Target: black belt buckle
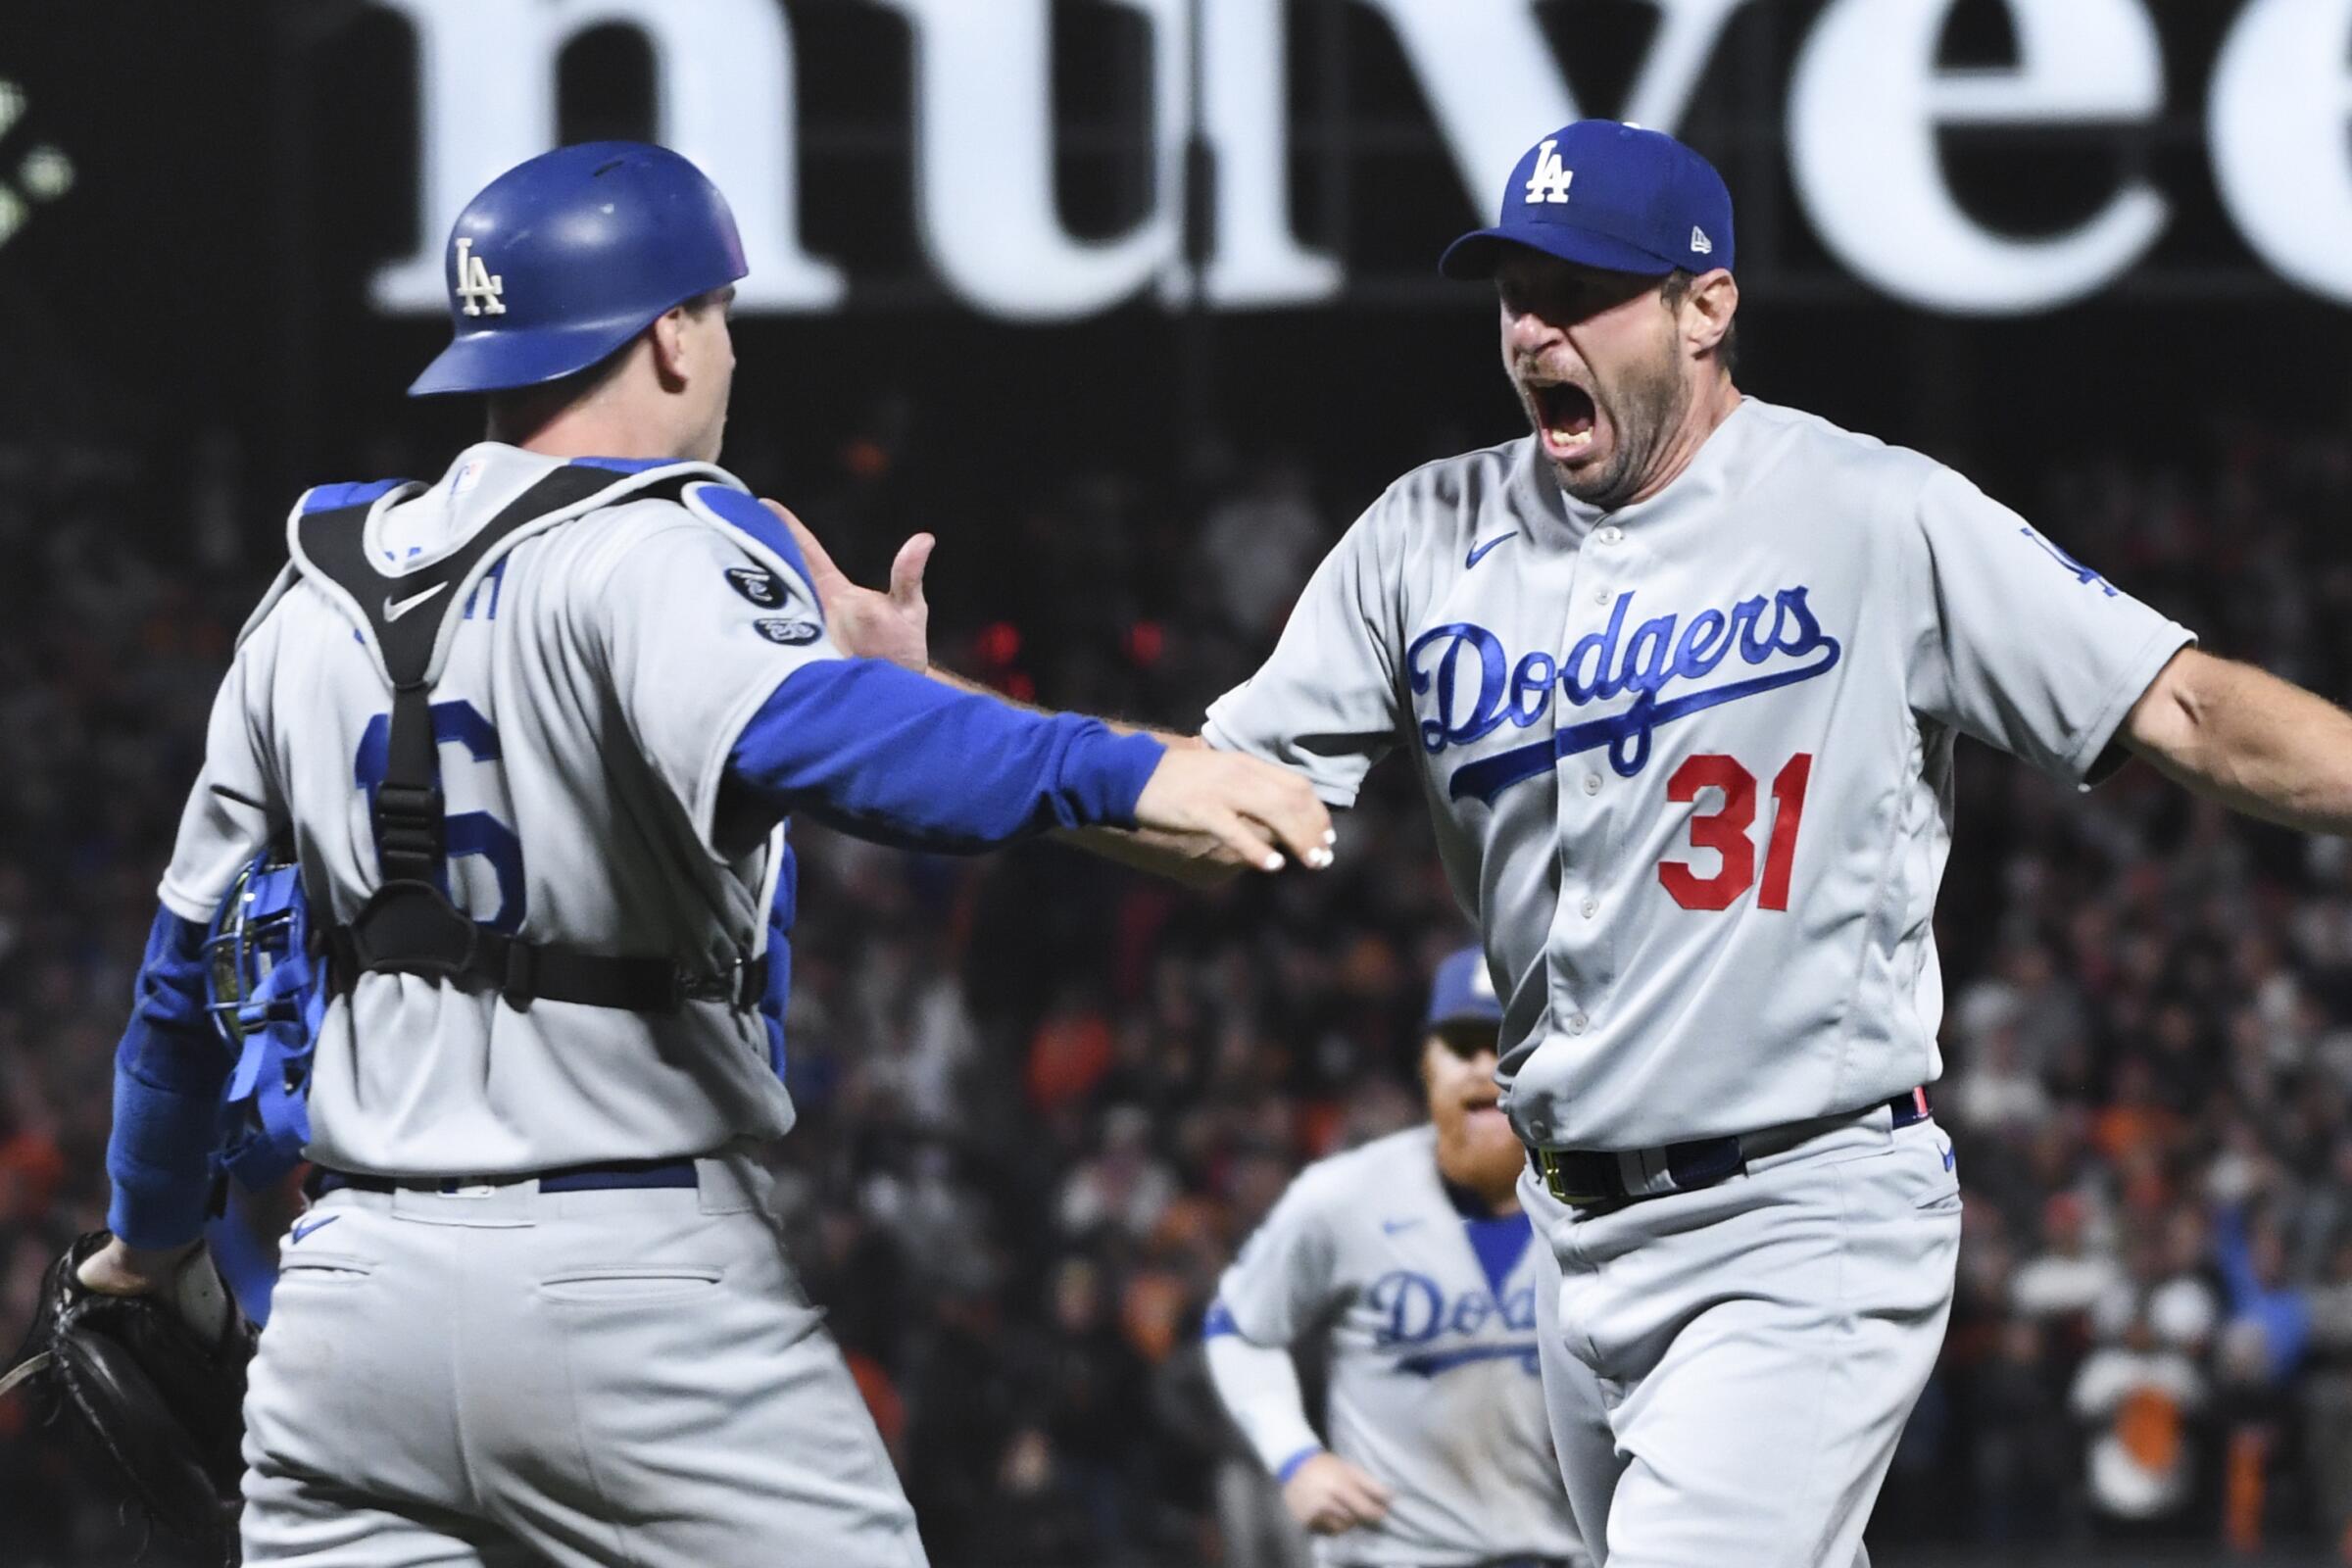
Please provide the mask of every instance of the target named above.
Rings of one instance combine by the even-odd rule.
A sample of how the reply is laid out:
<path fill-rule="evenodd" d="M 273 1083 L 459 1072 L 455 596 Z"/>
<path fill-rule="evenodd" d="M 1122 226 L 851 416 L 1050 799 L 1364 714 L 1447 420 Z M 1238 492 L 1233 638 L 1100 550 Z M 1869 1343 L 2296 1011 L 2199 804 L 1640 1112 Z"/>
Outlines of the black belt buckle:
<path fill-rule="evenodd" d="M 1571 1207 L 1589 1207 L 1621 1200 L 1626 1196 L 1612 1159 L 1581 1152 L 1530 1147 L 1530 1155 L 1538 1174 L 1554 1200 Z"/>

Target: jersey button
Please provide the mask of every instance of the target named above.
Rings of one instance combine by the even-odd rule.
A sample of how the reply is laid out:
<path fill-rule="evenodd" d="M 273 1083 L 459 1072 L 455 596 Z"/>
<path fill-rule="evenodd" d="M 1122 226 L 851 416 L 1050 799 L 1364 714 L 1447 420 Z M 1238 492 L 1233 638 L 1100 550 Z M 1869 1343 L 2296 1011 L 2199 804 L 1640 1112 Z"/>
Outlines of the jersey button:
<path fill-rule="evenodd" d="M 1593 596 L 1593 603 L 1597 606 L 1605 607 L 1611 602 L 1612 592 L 1606 585 L 1595 589 Z"/>
<path fill-rule="evenodd" d="M 1580 1036 L 1586 1032 L 1590 1024 L 1590 1019 L 1584 1012 L 1572 1014 L 1567 1021 L 1568 1032 L 1573 1036 Z"/>
<path fill-rule="evenodd" d="M 1597 795 L 1601 786 L 1601 781 L 1597 773 L 1588 773 L 1583 779 L 1583 787 L 1586 794 L 1590 795 Z"/>
<path fill-rule="evenodd" d="M 1581 903 L 1581 912 L 1587 919 L 1593 918 L 1598 913 L 1599 904 L 1596 899 L 1589 897 Z"/>
<path fill-rule="evenodd" d="M 1621 528 L 1615 525 L 1608 525 L 1599 529 L 1595 535 L 1596 541 L 1605 546 L 1612 546 L 1622 541 L 1624 536 Z"/>

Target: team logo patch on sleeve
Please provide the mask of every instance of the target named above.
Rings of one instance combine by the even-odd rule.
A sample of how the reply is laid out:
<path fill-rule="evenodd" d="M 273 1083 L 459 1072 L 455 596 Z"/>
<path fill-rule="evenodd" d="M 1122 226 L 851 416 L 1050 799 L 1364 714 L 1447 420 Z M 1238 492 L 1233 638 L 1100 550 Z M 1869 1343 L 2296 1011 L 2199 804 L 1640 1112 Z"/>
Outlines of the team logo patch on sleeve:
<path fill-rule="evenodd" d="M 821 624 L 811 620 L 788 617 L 763 617 L 755 622 L 756 628 L 761 636 L 776 644 L 796 647 L 813 644 L 822 634 Z"/>
<path fill-rule="evenodd" d="M 743 598 L 758 607 L 765 609 L 777 608 L 784 603 L 785 593 L 782 583 L 773 573 L 761 567 L 746 565 L 726 568 L 724 575 L 730 587 Z"/>

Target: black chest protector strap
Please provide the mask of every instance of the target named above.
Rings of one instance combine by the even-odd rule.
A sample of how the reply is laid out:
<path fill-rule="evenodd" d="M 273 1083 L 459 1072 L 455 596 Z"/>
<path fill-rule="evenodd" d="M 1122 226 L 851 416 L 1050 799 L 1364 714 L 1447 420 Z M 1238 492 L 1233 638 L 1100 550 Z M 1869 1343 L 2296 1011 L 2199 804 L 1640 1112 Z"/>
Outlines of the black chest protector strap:
<path fill-rule="evenodd" d="M 765 992 L 765 957 L 718 974 L 694 974 L 670 958 L 595 954 L 560 945 L 528 943 L 478 924 L 455 906 L 443 888 L 447 828 L 430 700 L 436 653 L 463 612 L 468 579 L 525 526 L 617 486 L 613 470 L 574 464 L 550 471 L 441 562 L 394 576 L 369 561 L 366 537 L 368 504 L 323 511 L 300 518 L 298 540 L 304 567 L 334 582 L 365 616 L 393 690 L 384 770 L 370 808 L 382 881 L 351 923 L 323 929 L 335 987 L 347 991 L 362 971 L 416 973 L 493 989 L 519 1009 L 538 999 L 646 1012 L 673 1012 L 687 1000 L 721 1001 L 748 1011 Z M 633 489 L 627 500 L 675 494 L 683 480 Z M 446 592 L 429 615 L 413 613 Z"/>

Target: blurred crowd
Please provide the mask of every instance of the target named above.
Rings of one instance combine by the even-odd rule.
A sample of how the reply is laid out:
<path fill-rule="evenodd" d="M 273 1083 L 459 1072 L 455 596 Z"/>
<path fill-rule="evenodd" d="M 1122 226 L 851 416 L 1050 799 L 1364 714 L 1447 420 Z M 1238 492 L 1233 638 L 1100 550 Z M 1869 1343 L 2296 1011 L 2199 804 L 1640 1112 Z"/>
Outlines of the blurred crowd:
<path fill-rule="evenodd" d="M 1345 818 L 1336 869 L 1187 893 L 1044 844 L 985 860 L 912 857 L 796 827 L 803 875 L 787 1070 L 802 1116 L 788 1154 L 797 1257 L 891 1445 L 941 1568 L 1213 1564 L 1262 1509 L 1264 1484 L 1215 1409 L 1194 1341 L 1224 1260 L 1303 1161 L 1414 1120 L 1413 1018 L 1434 960 L 1469 935 L 1438 873 L 1413 770 L 1391 763 Z M 2101 1541 L 2352 1546 L 2352 854 L 2198 808 L 2141 767 L 2082 798 L 1975 747 L 1964 749 L 1958 844 L 1939 921 L 1948 993 L 1939 1114 L 1954 1132 L 1969 1206 L 1949 1348 L 1897 1455 L 1873 1539 L 2024 1549 Z M 112 1050 L 214 686 L 237 627 L 277 563 L 272 499 L 245 495 L 232 445 L 210 441 L 162 480 L 124 451 L 0 449 L 0 1323 L 22 1322 L 48 1256 L 102 1214 Z M 1200 449 L 1171 483 L 1083 472 L 979 514 L 949 473 L 925 472 L 906 408 L 883 407 L 815 483 L 784 488 L 757 452 L 736 455 L 750 477 L 788 496 L 860 580 L 878 581 L 906 532 L 939 528 L 934 654 L 1023 698 L 1187 725 L 1268 646 L 1298 585 L 1367 492 L 1287 461 Z M 2235 654 L 2331 694 L 2352 693 L 2352 559 L 2334 535 L 2352 501 L 2352 440 L 2227 432 L 2176 468 L 2089 464 L 2013 495 L 2065 547 Z M 136 1541 L 20 1397 L 0 1401 L 0 1562 L 101 1562 Z M 385 450 L 383 471 L 438 472 L 441 457 Z"/>

